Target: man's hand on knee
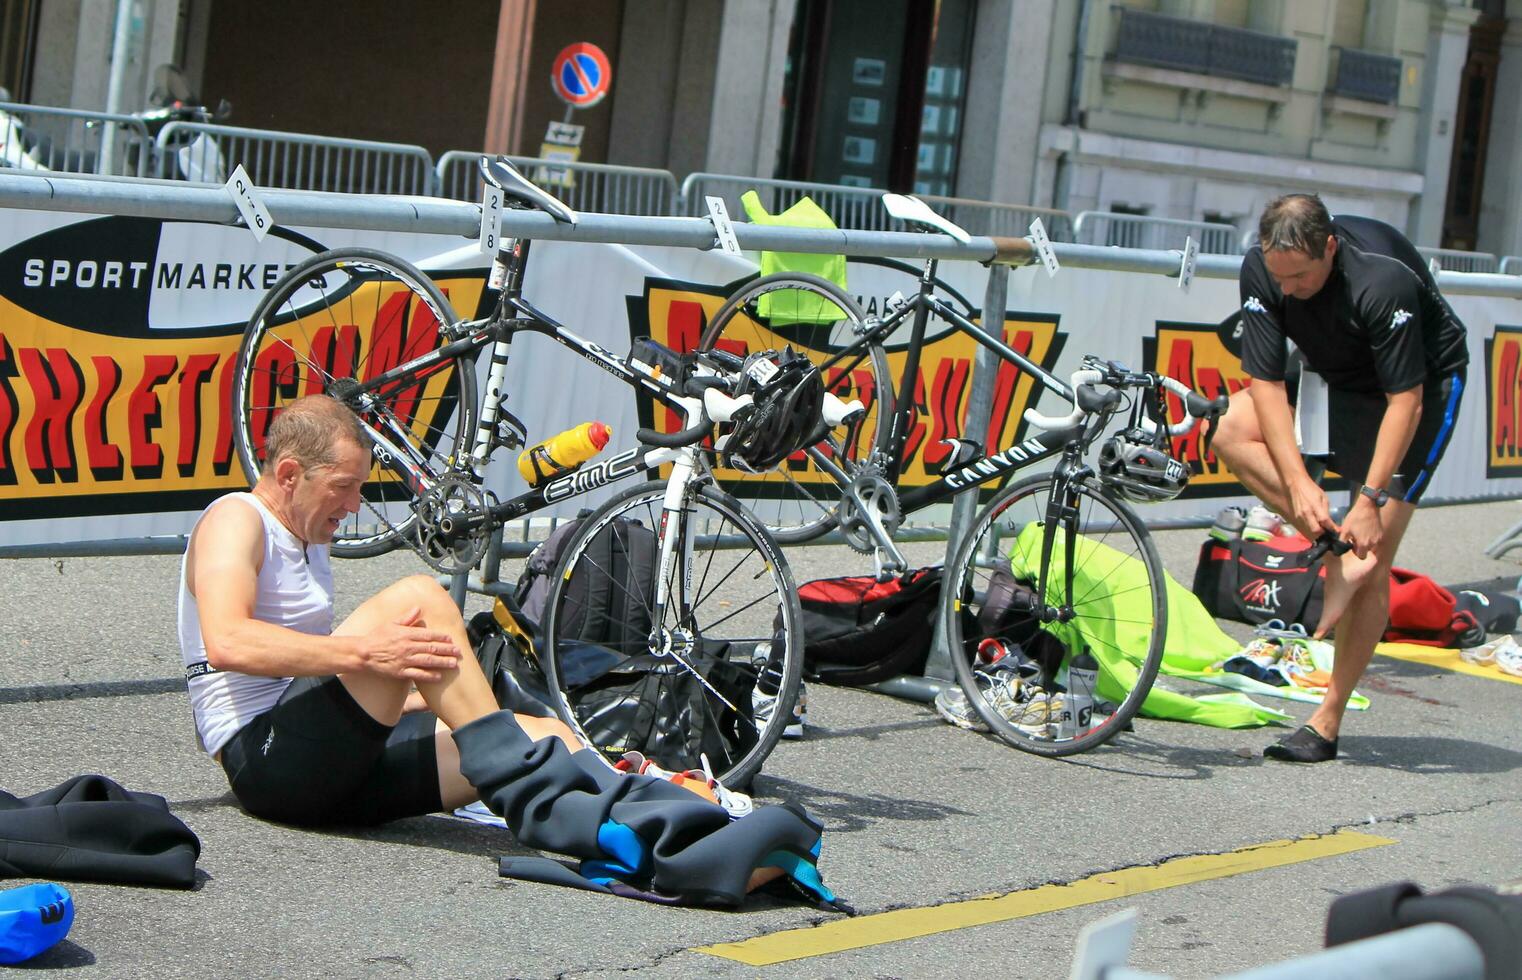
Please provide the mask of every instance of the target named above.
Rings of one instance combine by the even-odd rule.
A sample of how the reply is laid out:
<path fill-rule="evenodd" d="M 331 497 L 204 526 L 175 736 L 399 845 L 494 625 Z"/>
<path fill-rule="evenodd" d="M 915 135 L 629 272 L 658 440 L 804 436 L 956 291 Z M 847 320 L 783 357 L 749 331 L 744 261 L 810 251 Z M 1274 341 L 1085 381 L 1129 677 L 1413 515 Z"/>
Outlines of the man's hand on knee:
<path fill-rule="evenodd" d="M 456 668 L 463 654 L 448 633 L 416 625 L 422 617 L 421 609 L 413 608 L 395 621 L 360 637 L 361 655 L 365 670 L 414 683 L 429 683 L 441 680 L 444 672 Z"/>

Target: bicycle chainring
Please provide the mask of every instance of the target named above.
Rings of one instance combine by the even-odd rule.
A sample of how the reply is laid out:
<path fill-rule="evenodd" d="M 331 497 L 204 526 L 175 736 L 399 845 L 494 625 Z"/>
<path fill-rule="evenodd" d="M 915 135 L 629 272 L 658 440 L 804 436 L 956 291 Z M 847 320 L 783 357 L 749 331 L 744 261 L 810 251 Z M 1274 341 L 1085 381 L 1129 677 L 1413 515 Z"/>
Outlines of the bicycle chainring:
<path fill-rule="evenodd" d="M 852 486 L 870 512 L 876 514 L 890 539 L 901 524 L 902 512 L 896 490 L 875 465 L 867 464 L 860 468 L 852 481 Z M 872 554 L 878 547 L 877 541 L 870 529 L 865 516 L 850 493 L 842 494 L 839 515 L 839 525 L 846 543 L 859 553 Z"/>
<path fill-rule="evenodd" d="M 490 527 L 487 495 L 469 478 L 459 473 L 447 473 L 419 497 L 416 506 L 418 517 L 413 548 L 425 562 L 442 574 L 455 575 L 467 572 L 479 563 L 488 548 Z"/>

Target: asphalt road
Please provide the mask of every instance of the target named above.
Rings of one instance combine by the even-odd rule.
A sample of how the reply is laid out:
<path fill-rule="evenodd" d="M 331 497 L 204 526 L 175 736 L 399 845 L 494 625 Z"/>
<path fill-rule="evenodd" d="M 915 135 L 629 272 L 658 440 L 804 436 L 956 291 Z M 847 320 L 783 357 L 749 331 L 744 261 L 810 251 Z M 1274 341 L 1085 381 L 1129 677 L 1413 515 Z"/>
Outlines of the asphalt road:
<path fill-rule="evenodd" d="M 378 830 L 311 832 L 262 823 L 234 806 L 219 769 L 197 752 L 173 633 L 176 557 L 0 561 L 0 788 L 26 796 L 88 771 L 164 796 L 203 841 L 199 884 L 189 892 L 71 883 L 78 911 L 71 936 L 34 965 L 106 977 L 615 977 L 923 977 L 1066 977 L 1081 927 L 1126 907 L 1140 913 L 1131 966 L 1179 977 L 1214 976 L 1318 950 L 1327 906 L 1336 895 L 1407 878 L 1433 889 L 1461 882 L 1497 884 L 1522 878 L 1522 736 L 1518 723 L 1522 687 L 1379 657 L 1363 687 L 1375 704 L 1346 726 L 1343 759 L 1311 769 L 1264 763 L 1260 752 L 1278 730 L 1231 731 L 1145 720 L 1112 744 L 1068 762 L 1044 760 L 940 723 L 928 706 L 860 691 L 811 688 L 809 737 L 780 747 L 755 786 L 760 798 L 800 800 L 829 824 L 821 867 L 828 883 L 864 913 L 919 910 L 851 921 L 795 905 L 760 902 L 735 913 L 676 909 L 497 879 L 495 857 L 518 849 L 508 834 L 441 816 L 406 820 Z M 1484 544 L 1519 517 L 1515 503 L 1424 509 L 1410 534 L 1402 561 L 1448 583 L 1517 578 L 1517 564 L 1483 558 Z M 800 955 L 822 938 L 854 948 L 761 966 L 694 950 L 822 924 L 827 928 L 771 940 L 770 954 Z M 346 606 L 419 564 L 395 554 L 337 568 Z M 1350 853 L 1322 856 L 1262 847 L 1222 860 L 1176 861 L 1343 830 L 1361 834 Z M 1157 535 L 1169 571 L 1188 583 L 1202 531 L 1171 531 Z M 838 549 L 794 549 L 790 555 L 800 581 L 857 567 Z M 935 561 L 941 545 L 912 545 L 916 560 Z M 989 909 L 1061 907 L 1013 918 Z M 1297 860 L 1271 868 L 1264 855 L 1293 854 Z"/>

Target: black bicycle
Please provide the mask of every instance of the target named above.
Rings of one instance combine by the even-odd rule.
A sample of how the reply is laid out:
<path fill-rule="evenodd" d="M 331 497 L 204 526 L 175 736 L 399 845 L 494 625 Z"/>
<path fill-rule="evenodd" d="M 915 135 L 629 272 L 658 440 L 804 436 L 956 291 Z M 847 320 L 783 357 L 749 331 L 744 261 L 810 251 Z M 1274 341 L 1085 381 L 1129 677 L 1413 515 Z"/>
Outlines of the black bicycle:
<path fill-rule="evenodd" d="M 746 499 L 783 543 L 809 541 L 837 528 L 854 549 L 872 555 L 880 578 L 905 570 L 906 562 L 892 540 L 905 515 L 941 503 L 970 488 L 1001 487 L 982 507 L 957 545 L 944 582 L 942 620 L 961 686 L 984 724 L 1020 748 L 1052 756 L 1080 752 L 1102 743 L 1127 724 L 1147 695 L 1162 656 L 1166 627 L 1164 577 L 1150 535 L 1129 504 L 1173 499 L 1188 481 L 1189 470 L 1172 455 L 1172 438 L 1225 411 L 1225 397 L 1210 402 L 1172 378 L 1088 356 L 1067 385 L 973 319 L 970 305 L 958 296 L 959 309 L 940 295 L 935 259 L 924 264 L 914 296 L 894 298 L 885 316 L 870 316 L 838 286 L 814 275 L 782 273 L 751 281 L 730 297 L 703 330 L 699 349 L 738 354 L 788 343 L 812 356 L 833 393 L 865 405 L 855 424 L 794 455 L 784 467 L 761 476 L 721 469 L 719 479 Z M 1028 379 L 1076 405 L 1070 416 L 1054 420 L 1028 409 L 1023 418 L 1040 432 L 999 449 L 965 437 L 955 438 L 929 481 L 906 489 L 899 485 L 914 438 L 925 444 L 913 391 L 931 317 L 969 336 Z M 913 199 L 885 195 L 890 212 L 929 230 L 958 231 Z M 1071 691 L 1071 665 L 1088 648 L 1106 669 L 1097 690 Z M 1104 440 L 1097 468 L 1084 459 L 1116 414 L 1130 411 L 1127 425 Z M 1004 486 L 1013 473 L 1056 457 L 1055 470 Z M 1011 578 L 1030 599 L 1010 613 L 1004 602 Z M 907 342 L 890 347 L 890 336 L 908 322 Z M 1087 721 L 1073 717 L 1073 704 L 1094 706 Z M 1021 654 L 1006 662 L 997 648 Z M 902 367 L 895 380 L 890 357 Z"/>
<path fill-rule="evenodd" d="M 531 242 L 521 238 L 496 252 L 486 316 L 462 322 L 434 281 L 398 257 L 359 247 L 319 253 L 286 274 L 262 301 L 244 331 L 235 372 L 236 445 L 245 473 L 254 481 L 263 463 L 269 426 L 284 404 L 307 394 L 327 393 L 354 409 L 373 440 L 374 464 L 359 513 L 342 523 L 333 543 L 334 554 L 364 558 L 406 543 L 437 571 L 457 575 L 478 565 L 494 527 L 615 482 L 670 467 L 666 478 L 632 487 L 595 509 L 570 540 L 553 582 L 535 651 L 559 715 L 610 762 L 648 735 L 654 704 L 640 707 L 640 699 L 685 698 L 695 732 L 722 733 L 675 748 L 658 762 L 677 771 L 708 766 L 719 779 L 742 785 L 760 768 L 790 716 L 801 668 L 800 614 L 793 577 L 770 532 L 745 506 L 713 485 L 702 443 L 720 423 L 737 428 L 773 394 L 771 360 L 680 355 L 649 342 L 625 357 L 579 337 L 522 297 Z M 685 427 L 678 433 L 639 430 L 638 445 L 605 455 L 501 502 L 482 481 L 493 452 L 525 444 L 526 426 L 504 408 L 506 369 L 513 339 L 523 332 L 545 334 L 610 374 L 680 413 Z M 638 608 L 649 627 L 636 641 L 591 650 L 569 626 L 601 613 L 575 607 L 569 582 L 583 573 L 621 582 L 616 569 L 594 567 L 592 542 L 623 520 L 637 521 L 658 534 L 654 596 L 626 597 L 619 607 Z M 539 209 L 566 223 L 578 216 L 500 160 L 483 162 L 483 176 L 516 207 Z M 810 440 L 852 410 L 826 396 L 824 418 L 806 431 Z M 484 398 L 477 404 L 476 362 L 487 349 L 490 368 Z M 620 711 L 606 710 L 621 689 L 643 691 Z M 756 711 L 758 695 L 775 698 L 776 710 Z"/>

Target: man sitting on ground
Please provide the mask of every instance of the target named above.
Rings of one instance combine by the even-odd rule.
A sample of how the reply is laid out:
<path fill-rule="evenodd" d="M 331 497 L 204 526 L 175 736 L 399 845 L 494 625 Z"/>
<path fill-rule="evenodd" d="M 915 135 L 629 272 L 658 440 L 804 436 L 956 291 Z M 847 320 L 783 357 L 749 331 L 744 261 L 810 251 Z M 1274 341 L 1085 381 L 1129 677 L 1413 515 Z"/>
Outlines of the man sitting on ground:
<path fill-rule="evenodd" d="M 222 765 L 237 800 L 254 815 L 295 824 L 370 824 L 446 810 L 483 798 L 525 842 L 596 859 L 598 826 L 571 826 L 591 814 L 585 800 L 603 797 L 594 824 L 616 817 L 620 799 L 673 802 L 707 829 L 726 825 L 714 795 L 740 797 L 716 785 L 681 784 L 709 800 L 693 812 L 694 797 L 652 777 L 613 774 L 587 752 L 561 721 L 501 711 L 470 647 L 460 612 L 446 592 L 428 576 L 411 576 L 374 595 L 334 628 L 329 545 L 342 520 L 358 510 L 372 460 L 365 431 L 348 408 L 322 395 L 293 402 L 271 424 L 266 465 L 251 493 L 232 493 L 209 506 L 191 536 L 183 564 L 179 598 L 179 633 L 197 730 L 205 750 Z M 392 737 L 414 686 L 438 724 L 407 738 Z M 527 815 L 559 814 L 561 825 L 544 831 L 522 825 Z M 782 873 L 775 867 L 755 867 L 751 888 Z M 806 819 L 785 832 L 807 842 Z M 772 831 L 788 823 L 771 816 Z"/>

